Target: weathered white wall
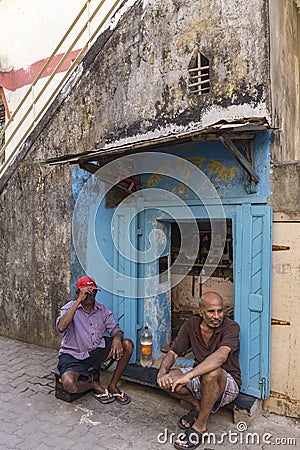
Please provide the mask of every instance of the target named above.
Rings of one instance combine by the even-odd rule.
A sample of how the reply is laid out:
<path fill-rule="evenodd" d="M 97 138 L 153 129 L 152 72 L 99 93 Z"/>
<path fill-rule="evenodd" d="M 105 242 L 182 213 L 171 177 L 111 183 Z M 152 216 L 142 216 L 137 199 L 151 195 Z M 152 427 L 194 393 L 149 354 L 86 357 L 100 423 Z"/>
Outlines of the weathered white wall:
<path fill-rule="evenodd" d="M 2 90 L 3 101 L 6 106 L 6 121 L 17 109 L 20 103 L 43 66 L 58 44 L 84 4 L 85 0 L 75 0 L 71 2 L 64 0 L 41 1 L 37 0 L 0 0 L 0 86 Z M 39 95 L 40 89 L 46 84 L 48 77 L 44 76 L 36 85 L 21 108 L 18 114 L 5 133 L 5 142 L 9 142 L 10 137 L 14 136 L 5 151 L 6 160 L 16 147 L 17 148 L 22 138 L 43 107 L 41 100 L 31 108 L 32 103 Z M 47 100 L 62 78 L 62 74 L 58 73 L 51 83 L 50 90 L 44 98 Z M 74 32 L 56 53 L 60 55 L 67 50 L 75 37 Z M 50 76 L 57 64 L 49 64 L 46 74 Z M 15 126 L 23 121 L 22 125 L 17 132 Z M 80 48 L 80 41 L 74 50 Z"/>
<path fill-rule="evenodd" d="M 34 62 L 48 57 L 51 53 L 84 4 L 85 0 L 52 0 L 51 1 L 39 0 L 0 0 L 0 40 L 1 44 L 0 51 L 0 71 L 9 71 L 13 69 L 25 68 Z"/>
<path fill-rule="evenodd" d="M 264 408 L 270 411 L 294 417 L 299 417 L 300 409 L 300 385 L 299 381 L 300 365 L 299 355 L 300 335 L 299 331 L 300 313 L 299 307 L 300 279 L 300 222 L 288 222 L 287 216 L 276 214 L 273 226 L 273 244 L 291 247 L 289 250 L 273 251 L 273 270 L 272 275 L 273 279 L 272 290 L 272 318 L 283 322 L 282 324 L 272 325 L 271 342 L 271 397 L 264 404 Z"/>
<path fill-rule="evenodd" d="M 164 2 L 153 0 L 135 1 L 127 0 L 126 7 L 135 5 L 138 16 L 134 17 L 129 28 L 125 27 L 120 38 L 120 44 L 114 49 L 108 49 L 98 70 L 106 72 L 112 58 L 118 61 L 115 72 L 120 78 L 115 87 L 115 80 L 109 76 L 104 79 L 105 95 L 115 92 L 114 112 L 112 118 L 104 100 L 103 117 L 99 122 L 103 131 L 108 130 L 115 124 L 118 129 L 123 128 L 128 142 L 128 124 L 132 124 L 130 135 L 134 128 L 140 128 L 139 135 L 146 133 L 148 138 L 162 133 L 166 134 L 205 127 L 221 120 L 232 120 L 244 117 L 269 117 L 270 113 L 267 17 L 266 3 L 262 0 L 251 0 L 247 2 L 216 0 L 199 0 L 191 2 L 172 0 Z M 0 70 L 19 67 L 48 56 L 56 38 L 60 38 L 74 16 L 74 1 L 67 12 L 68 1 L 50 3 L 46 14 L 44 3 L 33 0 L 31 5 L 26 2 L 26 11 L 21 0 L 1 0 L 0 7 L 0 30 L 3 20 L 7 25 L 0 36 L 8 46 L 4 54 L 0 54 Z M 209 58 L 211 66 L 211 94 L 204 96 L 187 96 L 188 68 L 193 52 L 198 48 Z M 34 52 L 33 47 L 37 41 L 47 41 L 46 47 L 39 44 Z M 15 99 L 7 98 L 12 110 L 17 103 Z M 32 29 L 25 27 L 25 18 L 32 21 Z M 82 3 L 77 0 L 78 9 Z M 20 35 L 23 42 L 20 48 Z M 7 17 L 1 14 L 6 11 Z M 15 22 L 17 27 L 11 27 Z"/>
<path fill-rule="evenodd" d="M 296 5 L 295 0 L 269 0 L 270 10 L 270 62 L 272 97 L 272 118 L 273 126 L 279 130 L 274 133 L 275 140 L 272 151 L 272 155 L 274 160 L 279 162 L 300 160 L 300 48 L 300 10 Z"/>
<path fill-rule="evenodd" d="M 89 47 L 95 41 L 99 33 L 112 24 L 104 18 L 110 16 L 109 11 L 112 7 L 118 8 L 122 1 L 104 1 L 96 13 L 97 8 L 101 3 L 97 0 L 75 0 L 71 2 L 64 0 L 54 0 L 50 2 L 35 0 L 24 1 L 20 0 L 1 0 L 0 5 L 0 83 L 1 93 L 6 110 L 6 121 L 18 110 L 16 115 L 5 131 L 5 160 L 8 160 L 13 153 L 22 143 L 23 136 L 27 134 L 42 117 L 38 114 L 44 112 L 48 107 L 47 101 L 52 102 L 58 92 L 57 87 L 72 64 L 81 49 L 87 50 L 86 44 L 89 40 Z M 56 60 L 52 58 L 42 75 L 41 70 L 52 54 L 57 56 Z M 31 90 L 31 85 L 38 75 L 40 79 Z M 62 67 L 57 67 L 66 51 Z M 41 89 L 46 85 L 46 93 L 40 94 Z M 104 26 L 97 31 L 99 26 L 104 20 Z M 48 77 L 56 73 L 50 82 Z M 19 123 L 23 124 L 17 131 L 16 128 Z M 30 92 L 25 101 L 24 96 Z M 91 18 L 87 26 L 86 21 Z M 82 15 L 78 16 L 83 9 Z M 128 5 L 134 1 L 130 0 Z"/>
<path fill-rule="evenodd" d="M 300 199 L 299 195 L 300 175 L 300 10 L 300 0 L 270 0 L 269 4 L 270 12 L 270 60 L 272 103 L 272 123 L 275 128 L 272 146 L 271 187 L 270 203 L 274 211 L 273 234 L 273 245 L 290 246 L 290 250 L 273 252 L 272 289 L 272 318 L 289 324 L 272 325 L 271 344 L 271 397 L 264 403 L 264 407 L 269 411 L 296 417 L 300 415 L 299 362 L 297 351 L 299 347 L 299 309 L 300 291 L 299 278 L 300 268 L 299 264 L 300 256 Z"/>

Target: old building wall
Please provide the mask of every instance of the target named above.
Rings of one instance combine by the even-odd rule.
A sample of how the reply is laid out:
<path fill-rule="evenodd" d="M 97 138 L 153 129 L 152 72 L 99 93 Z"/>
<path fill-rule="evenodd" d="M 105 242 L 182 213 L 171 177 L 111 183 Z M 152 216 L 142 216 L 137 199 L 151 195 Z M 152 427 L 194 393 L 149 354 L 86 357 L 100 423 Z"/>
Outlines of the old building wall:
<path fill-rule="evenodd" d="M 298 377 L 300 366 L 297 349 L 299 345 L 299 302 L 300 280 L 300 222 L 293 221 L 286 215 L 275 213 L 273 227 L 273 245 L 282 247 L 273 251 L 272 276 L 273 280 L 272 287 L 273 304 L 272 309 L 271 356 L 271 396 L 264 404 L 264 408 L 275 413 L 293 417 L 299 417 L 300 411 L 300 387 Z"/>
<path fill-rule="evenodd" d="M 36 162 L 36 158 L 29 159 L 23 161 L 2 191 L 0 204 L 1 220 L 0 230 L 1 242 L 0 252 L 2 261 L 1 270 L 0 301 L 1 307 L 0 334 L 26 341 L 52 347 L 56 346 L 56 338 L 53 328 L 53 321 L 57 313 L 57 306 L 69 299 L 69 290 L 70 270 L 69 253 L 71 238 L 71 204 L 70 191 L 66 189 L 69 184 L 69 172 L 60 166 L 52 171 Z"/>
<path fill-rule="evenodd" d="M 137 135 L 145 135 L 149 138 L 154 136 L 206 126 L 224 119 L 230 120 L 242 117 L 261 116 L 269 116 L 269 94 L 267 13 L 264 1 L 254 0 L 246 3 L 237 1 L 226 2 L 218 0 L 210 1 L 137 2 L 135 18 L 123 26 L 121 32 L 116 32 L 107 46 L 103 59 L 97 61 L 97 71 L 106 74 L 97 98 L 91 98 L 91 105 L 100 102 L 97 106 L 101 116 L 96 122 L 100 126 L 98 133 L 109 130 L 108 141 L 118 137 L 130 142 Z M 210 74 L 211 89 L 209 94 L 201 95 L 190 95 L 188 87 L 188 65 L 197 48 L 209 59 L 211 67 Z M 170 40 L 170 29 L 173 36 Z"/>
<path fill-rule="evenodd" d="M 300 220 L 300 199 L 299 195 L 300 177 L 300 165 L 299 161 L 292 161 L 285 163 L 273 163 L 271 170 L 271 191 L 270 202 L 275 213 L 281 213 L 293 220 Z"/>
<path fill-rule="evenodd" d="M 60 39 L 62 38 L 65 33 L 66 29 L 73 21 L 85 2 L 84 0 L 73 0 L 72 5 L 66 0 L 53 0 L 50 4 L 36 0 L 28 0 L 25 5 L 22 0 L 2 0 L 0 6 L 1 25 L 0 32 L 0 39 L 2 44 L 0 52 L 0 72 L 7 72 L 13 69 L 28 68 L 33 62 L 41 60 L 50 55 Z M 22 39 L 16 39 L 16 33 L 21 33 Z M 67 42 L 64 49 L 67 50 Z"/>
<path fill-rule="evenodd" d="M 71 194 L 71 167 L 52 167 L 42 164 L 47 158 L 89 150 L 97 140 L 101 145 L 124 141 L 129 142 L 199 128 L 221 120 L 229 120 L 244 117 L 263 117 L 269 114 L 268 34 L 266 2 L 262 0 L 251 0 L 247 2 L 215 0 L 174 0 L 166 2 L 143 0 L 135 3 L 116 26 L 107 30 L 90 50 L 59 96 L 23 146 L 15 160 L 0 181 L 1 241 L 0 255 L 2 263 L 1 268 L 0 303 L 1 307 L 0 332 L 4 335 L 51 347 L 57 346 L 60 339 L 53 324 L 60 305 L 69 300 L 72 201 Z M 187 86 L 187 69 L 194 51 L 198 47 L 210 61 L 211 91 L 203 96 L 190 96 Z"/>
<path fill-rule="evenodd" d="M 300 184 L 300 89 L 300 3 L 296 1 L 271 0 L 270 5 L 271 78 L 272 98 L 272 116 L 275 129 L 273 134 L 271 176 L 271 190 L 270 203 L 273 208 L 273 246 L 282 246 L 282 250 L 273 251 L 272 318 L 278 321 L 272 325 L 271 344 L 271 396 L 265 403 L 264 407 L 270 411 L 295 417 L 299 415 L 300 407 L 299 383 L 296 375 L 298 371 L 295 349 L 297 347 L 298 325 L 297 314 L 299 302 L 299 280 L 300 266 L 299 262 L 300 210 L 299 188 Z"/>
<path fill-rule="evenodd" d="M 293 0 L 272 0 L 269 2 L 270 8 L 270 65 L 272 100 L 272 122 L 275 129 L 274 136 L 274 143 L 272 151 L 272 157 L 275 162 L 282 162 L 300 160 L 300 129 L 299 125 L 300 119 L 300 12 L 299 3 Z"/>
<path fill-rule="evenodd" d="M 84 4 L 86 0 L 74 0 L 71 5 L 67 0 L 54 0 L 50 3 L 37 0 L 29 0 L 25 2 L 21 0 L 1 0 L 0 5 L 0 86 L 3 92 L 0 92 L 6 105 L 6 113 L 7 119 L 13 114 L 31 84 L 37 76 L 70 25 L 74 20 Z M 43 79 L 37 85 L 33 95 L 37 96 L 39 90 L 45 81 L 45 77 L 49 77 L 59 62 L 56 60 L 55 64 L 48 66 L 47 71 L 43 75 Z M 69 37 L 59 49 L 61 56 L 68 48 L 75 38 L 79 28 L 79 23 L 77 29 L 73 30 Z M 83 44 L 81 38 L 74 50 L 82 49 Z M 74 56 L 74 52 L 67 60 L 69 66 Z M 61 74 L 56 75 L 57 83 L 61 78 Z M 35 107 L 35 115 L 39 111 Z M 16 40 L 16 35 L 20 36 Z"/>

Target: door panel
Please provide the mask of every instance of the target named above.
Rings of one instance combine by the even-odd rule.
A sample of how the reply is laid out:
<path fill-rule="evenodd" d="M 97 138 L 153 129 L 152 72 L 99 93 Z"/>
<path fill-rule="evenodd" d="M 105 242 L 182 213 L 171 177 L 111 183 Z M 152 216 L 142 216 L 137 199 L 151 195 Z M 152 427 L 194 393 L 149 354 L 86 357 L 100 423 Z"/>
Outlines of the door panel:
<path fill-rule="evenodd" d="M 241 346 L 240 361 L 242 373 L 242 392 L 261 398 L 267 398 L 270 393 L 269 381 L 270 375 L 270 340 L 271 318 L 271 256 L 272 252 L 271 241 L 271 208 L 266 206 L 258 206 L 245 205 L 237 207 L 237 224 L 236 231 L 237 235 L 236 250 L 237 255 L 236 266 L 235 318 L 241 327 Z"/>
<path fill-rule="evenodd" d="M 137 267 L 135 260 L 135 254 L 134 250 L 137 244 L 137 235 L 136 218 L 134 218 L 135 209 L 128 206 L 118 207 L 113 219 L 112 232 L 114 243 L 113 258 L 115 271 L 113 275 L 113 312 L 115 317 L 119 318 L 119 323 L 124 332 L 125 337 L 132 339 L 135 347 L 130 363 L 134 363 L 136 360 L 137 336 Z"/>

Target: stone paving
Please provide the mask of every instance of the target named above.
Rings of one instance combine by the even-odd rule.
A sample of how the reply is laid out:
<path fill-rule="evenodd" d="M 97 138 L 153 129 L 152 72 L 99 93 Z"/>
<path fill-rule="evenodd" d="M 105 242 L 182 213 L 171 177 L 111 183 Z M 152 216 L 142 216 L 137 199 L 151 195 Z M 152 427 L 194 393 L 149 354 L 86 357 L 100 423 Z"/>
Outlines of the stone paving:
<path fill-rule="evenodd" d="M 132 402 L 126 406 L 122 406 L 115 402 L 107 405 L 100 405 L 89 393 L 69 404 L 54 397 L 54 378 L 50 371 L 57 363 L 57 351 L 2 337 L 0 337 L 1 360 L 0 387 L 1 398 L 0 407 L 0 449 L 37 450 L 68 450 L 84 450 L 97 449 L 101 450 L 150 449 L 168 450 L 173 449 L 174 436 L 181 432 L 176 424 L 177 420 L 185 411 L 178 401 L 157 390 L 127 382 L 122 382 L 122 388 L 132 397 Z M 237 431 L 237 425 L 233 424 L 231 411 L 221 411 L 211 417 L 209 424 L 209 431 L 216 434 L 215 439 L 198 447 L 204 450 L 233 449 L 247 449 L 251 450 L 272 448 L 270 444 L 277 448 L 292 449 L 300 448 L 299 425 L 296 420 L 260 412 L 257 417 L 253 418 L 249 429 Z M 105 372 L 101 374 L 103 386 L 107 385 L 110 374 Z M 272 436 L 265 438 L 266 442 L 262 442 L 264 433 L 268 433 Z"/>

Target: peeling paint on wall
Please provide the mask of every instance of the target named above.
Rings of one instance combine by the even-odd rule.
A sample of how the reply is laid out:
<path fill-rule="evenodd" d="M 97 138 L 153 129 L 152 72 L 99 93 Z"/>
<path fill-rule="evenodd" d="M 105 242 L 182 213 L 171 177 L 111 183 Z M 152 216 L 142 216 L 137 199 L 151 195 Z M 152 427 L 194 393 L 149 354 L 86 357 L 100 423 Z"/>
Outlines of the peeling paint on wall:
<path fill-rule="evenodd" d="M 124 15 L 118 19 L 118 26 L 109 28 L 99 37 L 24 145 L 0 184 L 2 212 L 1 236 L 4 243 L 0 250 L 2 265 L 2 276 L 10 282 L 2 286 L 0 299 L 9 297 L 7 286 L 16 286 L 14 302 L 7 311 L 7 305 L 2 306 L 0 330 L 3 335 L 51 346 L 56 346 L 60 338 L 55 330 L 54 322 L 59 308 L 70 296 L 72 184 L 71 169 L 67 166 L 58 167 L 38 166 L 48 158 L 92 149 L 97 141 L 100 145 L 119 142 L 132 142 L 197 129 L 217 121 L 243 117 L 268 117 L 270 113 L 268 21 L 264 0 L 251 0 L 247 2 L 216 0 L 171 0 L 165 3 L 158 0 L 124 3 Z M 187 87 L 189 61 L 197 46 L 212 62 L 210 94 L 191 97 Z M 34 301 L 37 310 L 26 307 Z"/>

